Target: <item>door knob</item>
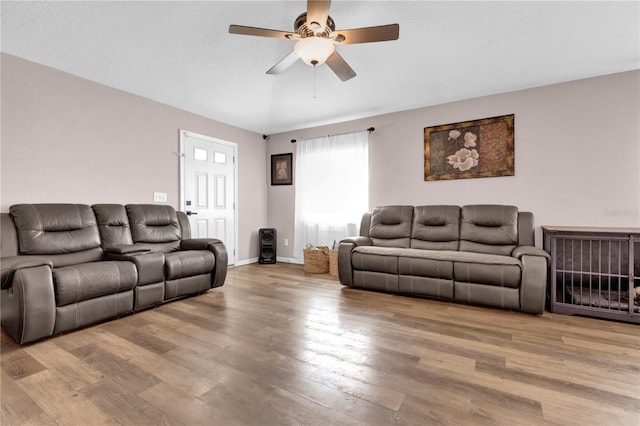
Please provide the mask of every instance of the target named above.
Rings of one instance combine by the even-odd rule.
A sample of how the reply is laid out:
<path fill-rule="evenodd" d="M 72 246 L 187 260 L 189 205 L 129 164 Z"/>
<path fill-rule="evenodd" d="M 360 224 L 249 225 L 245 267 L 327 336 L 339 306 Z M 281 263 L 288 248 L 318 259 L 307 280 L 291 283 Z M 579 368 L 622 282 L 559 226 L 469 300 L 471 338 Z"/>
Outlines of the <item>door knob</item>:
<path fill-rule="evenodd" d="M 195 215 L 199 214 L 197 212 L 193 212 L 189 210 L 187 210 L 186 213 L 187 216 Z"/>

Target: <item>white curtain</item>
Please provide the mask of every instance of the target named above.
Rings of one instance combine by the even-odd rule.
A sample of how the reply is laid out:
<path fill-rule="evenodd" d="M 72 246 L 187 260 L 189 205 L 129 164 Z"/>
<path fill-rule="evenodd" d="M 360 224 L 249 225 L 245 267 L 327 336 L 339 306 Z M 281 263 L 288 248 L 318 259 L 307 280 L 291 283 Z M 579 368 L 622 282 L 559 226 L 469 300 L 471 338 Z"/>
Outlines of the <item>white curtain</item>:
<path fill-rule="evenodd" d="M 364 131 L 297 141 L 296 146 L 295 189 L 295 232 L 294 257 L 303 259 L 303 248 L 309 243 L 315 246 L 322 245 L 331 247 L 334 241 L 338 242 L 343 238 L 358 234 L 361 217 L 368 208 L 368 131 Z"/>

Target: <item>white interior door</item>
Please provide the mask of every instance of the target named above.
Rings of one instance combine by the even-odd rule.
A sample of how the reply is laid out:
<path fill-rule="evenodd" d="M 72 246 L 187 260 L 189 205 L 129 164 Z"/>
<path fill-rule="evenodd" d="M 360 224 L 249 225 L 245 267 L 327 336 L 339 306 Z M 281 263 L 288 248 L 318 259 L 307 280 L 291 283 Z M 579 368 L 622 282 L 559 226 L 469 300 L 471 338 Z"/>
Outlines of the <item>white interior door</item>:
<path fill-rule="evenodd" d="M 216 238 L 223 241 L 227 249 L 229 257 L 229 264 L 235 264 L 236 218 L 236 160 L 237 145 L 232 143 L 185 131 L 181 131 L 180 135 L 181 155 L 181 209 L 188 214 L 191 227 L 192 238 Z"/>

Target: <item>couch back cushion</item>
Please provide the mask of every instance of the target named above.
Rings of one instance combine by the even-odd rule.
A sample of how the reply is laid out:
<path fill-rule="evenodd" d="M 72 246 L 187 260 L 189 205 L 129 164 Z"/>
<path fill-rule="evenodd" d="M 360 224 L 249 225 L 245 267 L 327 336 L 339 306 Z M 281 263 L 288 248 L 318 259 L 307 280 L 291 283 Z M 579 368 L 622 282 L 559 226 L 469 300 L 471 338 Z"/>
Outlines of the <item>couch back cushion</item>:
<path fill-rule="evenodd" d="M 413 225 L 411 237 L 411 248 L 438 250 L 458 250 L 459 246 L 460 224 L 460 206 L 436 205 L 434 206 L 418 206 L 414 208 L 413 221 Z"/>
<path fill-rule="evenodd" d="M 96 220 L 92 210 L 88 205 L 74 204 L 20 204 L 9 207 L 16 228 L 20 254 L 27 255 L 40 255 L 73 253 L 93 249 L 100 247 L 100 238 Z"/>
<path fill-rule="evenodd" d="M 102 242 L 103 247 L 111 247 L 121 245 L 133 244 L 129 222 L 126 211 L 124 206 L 119 204 L 96 204 L 91 207 L 95 214 Z"/>
<path fill-rule="evenodd" d="M 396 247 L 402 247 L 406 248 L 410 247 L 413 211 L 413 206 L 383 206 L 372 209 L 369 236 L 372 240 L 373 245 L 379 246 Z"/>
<path fill-rule="evenodd" d="M 509 255 L 518 243 L 518 212 L 517 207 L 504 205 L 468 205 L 461 208 L 460 244 L 460 251 L 467 251 L 494 254 Z"/>
<path fill-rule="evenodd" d="M 126 206 L 132 238 L 134 243 L 148 243 L 153 244 L 172 243 L 168 245 L 178 247 L 181 239 L 181 229 L 178 217 L 173 207 L 164 205 L 138 205 L 130 204 Z"/>

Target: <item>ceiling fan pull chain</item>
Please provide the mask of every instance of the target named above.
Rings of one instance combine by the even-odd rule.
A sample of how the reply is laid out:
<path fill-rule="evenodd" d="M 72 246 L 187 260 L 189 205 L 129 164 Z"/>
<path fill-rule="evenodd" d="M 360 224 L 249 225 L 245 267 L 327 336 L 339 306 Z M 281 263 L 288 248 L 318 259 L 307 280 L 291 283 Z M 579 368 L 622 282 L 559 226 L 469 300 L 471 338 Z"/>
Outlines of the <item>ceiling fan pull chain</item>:
<path fill-rule="evenodd" d="M 315 100 L 316 96 L 316 70 L 317 66 L 315 65 L 313 65 L 313 97 Z"/>

